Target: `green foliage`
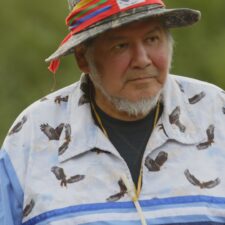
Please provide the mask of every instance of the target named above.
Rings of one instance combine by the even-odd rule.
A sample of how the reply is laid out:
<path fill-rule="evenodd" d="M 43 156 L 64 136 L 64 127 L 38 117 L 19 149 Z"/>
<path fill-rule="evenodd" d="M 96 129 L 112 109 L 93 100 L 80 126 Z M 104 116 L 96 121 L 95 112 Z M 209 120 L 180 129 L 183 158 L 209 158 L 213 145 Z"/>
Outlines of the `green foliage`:
<path fill-rule="evenodd" d="M 215 1 L 207 0 L 202 1 L 192 0 L 166 0 L 167 5 L 170 7 L 186 7 L 200 10 L 202 14 L 202 18 L 200 22 L 191 27 L 180 29 L 175 29 L 173 32 L 175 39 L 175 51 L 172 72 L 177 74 L 181 74 L 210 82 L 220 86 L 220 87 L 225 88 L 225 81 L 224 77 L 225 69 L 225 20 L 223 16 L 225 12 L 225 0 L 213 0 Z"/>
<path fill-rule="evenodd" d="M 67 29 L 64 20 L 68 12 L 67 4 L 67 0 L 56 1 L 52 0 L 40 1 L 11 0 L 2 2 L 0 10 L 1 45 L 0 64 L 1 92 L 0 129 L 0 144 L 10 126 L 18 114 L 26 107 L 34 101 L 42 97 L 51 91 L 53 83 L 53 75 L 47 69 L 47 65 L 44 61 L 57 47 L 67 33 Z M 202 13 L 202 18 L 201 22 L 191 27 L 174 30 L 175 48 L 173 65 L 172 70 L 173 73 L 193 77 L 211 82 L 225 89 L 225 80 L 223 76 L 225 69 L 225 21 L 224 17 L 225 9 L 225 0 L 206 0 L 202 1 L 192 0 L 165 0 L 166 5 L 170 8 L 177 7 L 188 7 L 200 10 Z M 60 68 L 56 76 L 57 82 L 57 89 L 76 81 L 79 77 L 80 73 L 77 69 L 73 56 L 63 58 Z"/>

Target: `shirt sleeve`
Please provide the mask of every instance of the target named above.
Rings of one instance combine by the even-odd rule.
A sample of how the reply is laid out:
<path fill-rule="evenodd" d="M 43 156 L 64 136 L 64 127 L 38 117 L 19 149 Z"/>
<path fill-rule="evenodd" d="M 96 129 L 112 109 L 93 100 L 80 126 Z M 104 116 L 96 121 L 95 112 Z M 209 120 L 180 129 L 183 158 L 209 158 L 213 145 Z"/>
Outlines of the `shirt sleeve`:
<path fill-rule="evenodd" d="M 4 150 L 0 150 L 0 224 L 3 225 L 22 225 L 23 197 L 23 192 L 16 174 L 8 154 Z"/>

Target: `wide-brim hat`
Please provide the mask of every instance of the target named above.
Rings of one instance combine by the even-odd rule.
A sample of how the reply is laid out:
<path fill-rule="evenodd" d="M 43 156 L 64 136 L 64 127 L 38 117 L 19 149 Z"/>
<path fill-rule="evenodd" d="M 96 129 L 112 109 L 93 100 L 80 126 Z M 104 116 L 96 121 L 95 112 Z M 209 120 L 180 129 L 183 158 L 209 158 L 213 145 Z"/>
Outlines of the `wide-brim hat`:
<path fill-rule="evenodd" d="M 167 9 L 162 0 L 81 0 L 78 2 L 74 3 L 74 0 L 68 0 L 72 9 L 66 20 L 67 25 L 69 26 L 70 32 L 68 36 L 63 41 L 56 51 L 45 60 L 47 62 L 52 62 L 58 60 L 62 56 L 68 55 L 74 51 L 74 47 L 110 29 L 116 28 L 132 22 L 153 17 L 161 18 L 160 19 L 166 28 L 176 28 L 191 25 L 199 21 L 201 15 L 200 11 L 187 8 L 183 8 Z"/>

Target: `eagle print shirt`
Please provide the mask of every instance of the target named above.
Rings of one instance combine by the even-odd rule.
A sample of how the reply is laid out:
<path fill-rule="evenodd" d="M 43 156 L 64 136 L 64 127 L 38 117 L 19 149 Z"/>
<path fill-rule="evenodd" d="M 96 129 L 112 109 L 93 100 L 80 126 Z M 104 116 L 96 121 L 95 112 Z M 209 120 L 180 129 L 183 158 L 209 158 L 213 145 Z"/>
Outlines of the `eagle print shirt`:
<path fill-rule="evenodd" d="M 126 163 L 112 144 L 95 123 L 92 117 L 89 99 L 87 78 L 84 74 L 78 82 L 47 96 L 36 102 L 22 112 L 10 129 L 0 152 L 0 225 L 7 225 L 97 225 L 137 225 L 141 224 L 139 215 L 132 200 L 132 196 L 136 196 L 131 175 Z M 163 91 L 163 100 L 164 110 L 147 144 L 142 162 L 142 185 L 138 200 L 144 217 L 148 225 L 169 224 L 225 224 L 225 93 L 219 88 L 208 83 L 188 78 L 173 75 L 169 75 Z"/>

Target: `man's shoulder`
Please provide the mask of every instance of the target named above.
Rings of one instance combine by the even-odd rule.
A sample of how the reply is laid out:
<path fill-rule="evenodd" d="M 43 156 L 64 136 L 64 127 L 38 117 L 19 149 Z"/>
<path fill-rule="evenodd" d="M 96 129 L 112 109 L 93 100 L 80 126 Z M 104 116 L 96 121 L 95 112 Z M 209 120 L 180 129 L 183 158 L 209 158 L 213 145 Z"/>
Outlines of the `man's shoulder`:
<path fill-rule="evenodd" d="M 77 92 L 79 95 L 79 82 L 80 84 L 79 80 L 78 82 L 63 88 L 51 93 L 40 99 L 34 102 L 22 111 L 18 116 L 12 125 L 9 131 L 9 134 L 14 133 L 15 127 L 17 127 L 19 123 L 20 124 L 24 124 L 24 127 L 28 127 L 27 130 L 32 130 L 34 125 L 36 127 L 37 124 L 45 124 L 51 125 L 56 127 L 60 120 L 61 121 L 65 121 L 68 116 L 68 111 L 69 105 L 70 99 L 74 98 L 74 96 L 76 97 Z"/>
<path fill-rule="evenodd" d="M 79 88 L 79 84 L 80 82 L 79 81 L 70 85 L 55 91 L 41 98 L 34 102 L 26 108 L 23 112 L 24 113 L 32 114 L 41 113 L 47 113 L 45 114 L 55 113 L 55 111 L 59 111 L 63 109 L 69 101 L 70 98 L 72 98 L 72 96 L 76 94 L 76 90 Z"/>
<path fill-rule="evenodd" d="M 187 85 L 189 88 L 194 87 L 195 87 L 199 86 L 211 89 L 218 90 L 218 91 L 222 90 L 222 89 L 214 84 L 210 83 L 206 81 L 201 80 L 194 78 L 189 77 L 181 75 L 178 75 L 170 74 L 171 77 L 179 82 L 180 82 L 184 85 Z"/>
<path fill-rule="evenodd" d="M 182 92 L 188 95 L 189 94 L 195 93 L 199 91 L 200 92 L 204 92 L 208 94 L 209 96 L 214 97 L 220 95 L 225 101 L 225 93 L 223 89 L 211 83 L 193 78 L 188 77 L 184 76 L 176 75 L 171 74 L 170 76 L 172 80 L 176 82 L 179 86 Z"/>

